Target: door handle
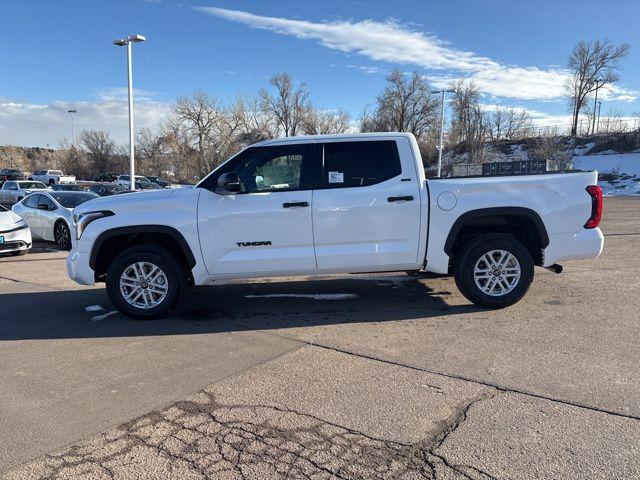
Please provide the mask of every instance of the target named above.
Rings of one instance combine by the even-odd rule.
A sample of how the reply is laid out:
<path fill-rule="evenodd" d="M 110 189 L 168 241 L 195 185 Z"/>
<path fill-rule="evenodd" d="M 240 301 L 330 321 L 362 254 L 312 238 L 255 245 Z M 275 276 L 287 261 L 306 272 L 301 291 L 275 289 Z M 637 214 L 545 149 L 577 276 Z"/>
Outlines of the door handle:
<path fill-rule="evenodd" d="M 388 202 L 389 202 L 410 201 L 414 199 L 414 197 L 410 195 L 411 196 L 404 196 L 388 197 Z"/>
<path fill-rule="evenodd" d="M 309 203 L 305 201 L 301 202 L 286 202 L 282 204 L 283 208 L 300 207 L 308 207 L 309 205 Z"/>

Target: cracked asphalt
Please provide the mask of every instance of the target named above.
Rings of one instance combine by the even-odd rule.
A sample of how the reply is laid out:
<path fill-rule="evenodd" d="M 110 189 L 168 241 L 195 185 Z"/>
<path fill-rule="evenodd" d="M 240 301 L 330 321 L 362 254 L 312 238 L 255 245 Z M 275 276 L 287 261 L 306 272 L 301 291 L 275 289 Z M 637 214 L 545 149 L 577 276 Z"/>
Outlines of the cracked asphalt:
<path fill-rule="evenodd" d="M 308 281 L 293 277 L 199 288 L 188 293 L 170 319 L 136 323 L 117 314 L 95 320 L 112 309 L 102 288 L 83 288 L 66 279 L 63 254 L 42 243 L 29 256 L 0 258 L 0 477 L 6 479 L 269 479 L 274 478 L 403 479 L 640 478 L 640 330 L 638 326 L 640 301 L 640 198 L 605 199 L 605 251 L 599 259 L 566 264 L 562 276 L 539 269 L 526 299 L 506 310 L 490 311 L 470 306 L 456 290 L 452 278 L 393 275 L 325 277 Z M 89 305 L 102 305 L 102 312 L 85 312 Z"/>

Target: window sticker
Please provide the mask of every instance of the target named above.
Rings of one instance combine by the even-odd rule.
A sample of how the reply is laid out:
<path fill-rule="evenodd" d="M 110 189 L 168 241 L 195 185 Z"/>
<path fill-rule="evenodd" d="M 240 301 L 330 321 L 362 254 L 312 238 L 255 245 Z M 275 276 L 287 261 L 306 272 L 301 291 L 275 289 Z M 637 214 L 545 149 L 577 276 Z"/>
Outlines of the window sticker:
<path fill-rule="evenodd" d="M 344 183 L 344 176 L 343 172 L 329 171 L 328 174 L 328 179 L 329 183 Z"/>

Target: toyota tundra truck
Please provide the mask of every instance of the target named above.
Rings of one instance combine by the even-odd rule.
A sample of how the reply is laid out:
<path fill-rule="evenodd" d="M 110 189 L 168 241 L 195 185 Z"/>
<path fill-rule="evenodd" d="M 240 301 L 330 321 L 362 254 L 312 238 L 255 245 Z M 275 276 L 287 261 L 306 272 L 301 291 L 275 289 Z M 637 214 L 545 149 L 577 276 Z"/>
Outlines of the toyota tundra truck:
<path fill-rule="evenodd" d="M 296 137 L 269 140 L 246 148 L 219 166 L 194 187 L 100 198 L 85 203 L 74 210 L 72 249 L 67 260 L 68 275 L 83 286 L 105 281 L 110 300 L 128 317 L 148 319 L 164 315 L 174 306 L 184 288 L 227 280 L 260 277 L 377 272 L 430 272 L 453 275 L 460 292 L 470 301 L 483 307 L 500 308 L 514 304 L 524 296 L 534 276 L 534 265 L 560 272 L 559 262 L 597 257 L 603 249 L 603 236 L 598 227 L 602 213 L 602 193 L 595 172 L 567 172 L 517 176 L 426 179 L 417 143 L 411 134 L 385 133 Z"/>

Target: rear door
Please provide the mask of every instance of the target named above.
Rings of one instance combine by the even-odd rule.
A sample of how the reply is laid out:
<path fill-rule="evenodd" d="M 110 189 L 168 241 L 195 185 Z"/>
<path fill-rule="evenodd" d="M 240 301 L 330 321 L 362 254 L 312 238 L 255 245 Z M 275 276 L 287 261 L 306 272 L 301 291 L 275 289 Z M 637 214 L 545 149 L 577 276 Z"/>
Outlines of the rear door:
<path fill-rule="evenodd" d="M 323 187 L 313 192 L 313 222 L 316 256 L 319 271 L 330 272 L 392 270 L 413 268 L 419 263 L 418 254 L 420 231 L 420 200 L 417 174 L 409 141 L 403 137 L 396 140 L 386 138 L 361 141 L 347 141 L 322 144 Z"/>
<path fill-rule="evenodd" d="M 312 192 L 308 170 L 314 163 L 314 144 L 298 144 L 255 147 L 245 150 L 214 173 L 203 182 L 198 207 L 198 225 L 202 252 L 208 273 L 215 275 L 246 276 L 264 276 L 315 272 L 316 268 L 311 220 Z M 235 194 L 221 194 L 215 192 L 218 176 L 230 172 L 238 173 L 243 191 Z"/>

